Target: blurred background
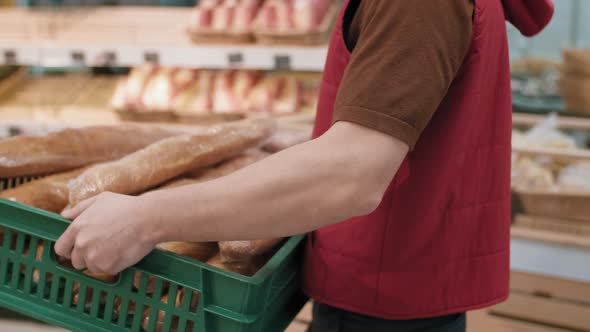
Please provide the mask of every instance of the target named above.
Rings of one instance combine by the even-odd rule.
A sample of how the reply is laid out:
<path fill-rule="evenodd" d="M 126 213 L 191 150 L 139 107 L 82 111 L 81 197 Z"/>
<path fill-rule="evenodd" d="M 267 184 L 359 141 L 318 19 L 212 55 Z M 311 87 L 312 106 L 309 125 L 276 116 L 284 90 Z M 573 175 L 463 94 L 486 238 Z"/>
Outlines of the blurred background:
<path fill-rule="evenodd" d="M 311 133 L 319 84 L 326 54 L 327 39 L 340 1 L 326 0 L 327 6 L 313 9 L 318 19 L 294 25 L 266 21 L 261 13 L 268 7 L 280 6 L 281 0 L 268 0 L 248 10 L 237 9 L 233 21 L 227 10 L 241 1 L 145 0 L 135 1 L 90 1 L 0 0 L 0 137 L 27 134 L 41 134 L 67 127 L 135 122 L 188 126 L 233 121 L 264 113 L 275 117 L 291 131 Z M 555 0 L 556 14 L 550 26 L 539 36 L 527 40 L 508 24 L 513 87 L 513 178 L 512 275 L 510 300 L 500 306 L 469 314 L 469 332 L 538 331 L 547 332 L 590 331 L 590 18 L 590 0 Z M 59 331 L 6 310 L 1 313 L 0 331 Z M 311 315 L 308 305 L 290 328 L 291 332 L 306 331 Z"/>

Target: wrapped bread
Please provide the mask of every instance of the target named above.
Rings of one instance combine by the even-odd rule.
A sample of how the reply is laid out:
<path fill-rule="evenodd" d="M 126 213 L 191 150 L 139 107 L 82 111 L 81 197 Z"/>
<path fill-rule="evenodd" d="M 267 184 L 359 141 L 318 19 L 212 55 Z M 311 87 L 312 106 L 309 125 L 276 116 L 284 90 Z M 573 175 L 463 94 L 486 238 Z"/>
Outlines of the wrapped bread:
<path fill-rule="evenodd" d="M 179 113 L 204 114 L 211 113 L 213 106 L 213 94 L 214 80 L 215 76 L 213 72 L 204 70 L 199 71 L 197 79 L 193 82 L 185 89 L 179 92 L 172 100 L 172 109 Z"/>
<path fill-rule="evenodd" d="M 220 249 L 219 257 L 222 262 L 227 263 L 246 262 L 271 252 L 284 238 L 275 238 L 273 239 L 242 241 L 223 241 L 219 242 L 219 251 Z"/>
<path fill-rule="evenodd" d="M 330 8 L 333 4 L 333 0 L 293 0 L 293 12 L 295 29 L 299 31 L 313 31 L 319 28 Z"/>
<path fill-rule="evenodd" d="M 107 191 L 124 194 L 137 194 L 196 168 L 210 166 L 237 155 L 246 150 L 259 144 L 266 138 L 270 136 L 274 128 L 274 122 L 262 120 L 238 127 L 229 127 L 213 128 L 208 134 L 179 136 L 163 140 L 116 161 L 95 166 L 87 170 L 70 184 L 69 204 L 75 205 L 81 201 Z"/>
<path fill-rule="evenodd" d="M 143 106 L 146 110 L 161 111 L 168 111 L 172 110 L 174 98 L 182 92 L 187 89 L 197 80 L 198 72 L 192 69 L 172 68 L 161 68 L 152 78 L 147 85 L 144 93 L 142 97 Z"/>
<path fill-rule="evenodd" d="M 262 268 L 268 259 L 266 255 L 256 257 L 248 261 L 242 262 L 237 262 L 233 263 L 223 262 L 219 254 L 213 257 L 206 263 L 222 270 L 223 270 L 239 274 L 246 276 L 252 276 Z"/>
<path fill-rule="evenodd" d="M 561 189 L 571 190 L 578 191 L 590 192 L 590 162 L 579 162 L 565 167 L 560 171 L 558 179 L 558 183 Z"/>
<path fill-rule="evenodd" d="M 261 5 L 261 0 L 245 0 L 240 3 L 236 8 L 235 15 L 232 27 L 231 27 L 234 32 L 242 33 L 251 31 L 253 24 L 259 9 Z"/>
<path fill-rule="evenodd" d="M 69 197 L 68 182 L 80 175 L 85 169 L 79 169 L 50 176 L 30 182 L 12 189 L 0 191 L 0 197 L 23 204 L 55 213 L 59 213 L 67 206 Z"/>
<path fill-rule="evenodd" d="M 512 173 L 512 185 L 516 188 L 534 190 L 546 190 L 551 188 L 555 183 L 555 179 L 553 174 L 550 169 L 544 167 L 535 161 L 529 158 L 520 158 L 515 163 Z"/>
<path fill-rule="evenodd" d="M 273 101 L 272 110 L 273 113 L 281 114 L 296 113 L 301 107 L 303 99 L 303 87 L 301 82 L 294 76 L 284 76 L 279 79 L 277 87 L 276 99 Z"/>
<path fill-rule="evenodd" d="M 177 132 L 154 127 L 126 125 L 118 126 L 97 126 L 63 130 L 43 136 L 18 136 L 0 140 L 0 178 L 8 178 L 21 176 L 45 174 L 69 170 L 95 163 L 117 159 L 162 139 L 176 135 Z"/>
<path fill-rule="evenodd" d="M 156 319 L 155 328 L 151 331 L 162 332 L 163 331 L 165 316 L 166 315 L 164 311 L 158 311 L 157 314 L 150 309 L 146 309 L 143 313 L 142 322 L 142 326 L 145 331 L 149 330 L 151 319 Z M 184 301 L 188 301 L 187 296 L 187 292 L 185 288 L 179 288 L 176 296 L 175 303 L 175 307 L 178 308 L 183 307 Z M 196 312 L 199 300 L 199 293 L 193 292 L 190 300 L 189 311 Z M 170 331 L 176 331 L 178 327 L 178 317 L 173 317 L 170 324 Z M 161 302 L 168 303 L 169 299 L 169 295 L 166 295 L 161 298 Z"/>
<path fill-rule="evenodd" d="M 114 92 L 110 102 L 111 107 L 116 110 L 123 110 L 126 108 L 127 104 L 126 96 L 127 84 L 127 78 L 123 78 L 118 81 Z"/>
<path fill-rule="evenodd" d="M 151 79 L 158 71 L 158 67 L 150 64 L 136 67 L 132 69 L 127 79 L 125 89 L 125 107 L 132 110 L 143 109 L 142 97 L 143 97 L 146 87 Z"/>

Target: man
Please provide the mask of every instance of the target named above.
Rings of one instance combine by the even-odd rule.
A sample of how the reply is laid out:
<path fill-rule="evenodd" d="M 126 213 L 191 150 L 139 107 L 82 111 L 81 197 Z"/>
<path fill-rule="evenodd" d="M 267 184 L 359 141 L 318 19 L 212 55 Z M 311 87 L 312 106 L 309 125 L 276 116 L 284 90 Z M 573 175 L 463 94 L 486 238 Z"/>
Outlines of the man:
<path fill-rule="evenodd" d="M 465 331 L 465 312 L 504 301 L 508 294 L 509 265 L 511 96 L 505 21 L 506 17 L 526 35 L 536 34 L 549 22 L 554 8 L 549 0 L 451 0 L 346 0 L 332 38 L 325 70 L 313 140 L 285 150 L 229 176 L 208 182 L 135 197 L 106 193 L 64 212 L 64 216 L 75 220 L 55 246 L 57 254 L 71 258 L 74 266 L 101 273 L 115 273 L 139 261 L 161 241 L 205 241 L 270 238 L 310 232 L 305 263 L 304 291 L 317 301 L 312 332 L 393 331 Z"/>

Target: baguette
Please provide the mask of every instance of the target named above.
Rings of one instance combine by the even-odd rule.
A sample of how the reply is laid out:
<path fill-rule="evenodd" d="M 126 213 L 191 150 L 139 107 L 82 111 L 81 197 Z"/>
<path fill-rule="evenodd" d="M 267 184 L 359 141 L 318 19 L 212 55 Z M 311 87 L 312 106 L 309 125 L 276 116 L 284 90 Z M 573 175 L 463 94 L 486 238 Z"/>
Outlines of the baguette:
<path fill-rule="evenodd" d="M 270 252 L 284 239 L 280 238 L 274 238 L 274 239 L 243 241 L 223 241 L 219 242 L 220 256 L 221 261 L 225 263 L 230 263 L 247 262 L 259 256 Z"/>
<path fill-rule="evenodd" d="M 0 178 L 8 178 L 32 175 L 39 175 L 69 170 L 95 163 L 117 159 L 162 139 L 175 135 L 175 132 L 152 127 L 144 127 L 129 125 L 123 126 L 98 126 L 73 129 L 66 129 L 43 136 L 17 136 L 0 140 Z"/>
<path fill-rule="evenodd" d="M 224 162 L 217 166 L 203 169 L 198 169 L 185 174 L 185 177 L 173 180 L 165 184 L 158 189 L 169 189 L 194 184 L 211 180 L 228 175 L 236 171 L 264 158 L 270 154 L 257 149 L 253 149 L 248 151 L 244 154 Z"/>
<path fill-rule="evenodd" d="M 237 155 L 247 149 L 259 144 L 273 132 L 274 124 L 269 121 L 257 121 L 248 126 L 212 128 L 207 134 L 178 136 L 165 139 L 116 161 L 95 166 L 89 169 L 70 183 L 69 203 L 73 206 L 86 199 L 107 191 L 123 194 L 137 194 L 196 168 L 210 166 Z"/>
<path fill-rule="evenodd" d="M 217 243 L 213 242 L 164 242 L 166 243 L 161 243 L 156 246 L 159 249 L 171 252 L 200 261 L 205 262 L 217 253 L 218 249 Z M 155 279 L 153 276 L 149 276 L 145 292 L 149 294 L 153 293 L 155 286 Z M 133 284 L 136 289 L 139 289 L 141 277 L 141 273 L 135 273 Z"/>
<path fill-rule="evenodd" d="M 200 182 L 204 182 L 225 176 L 265 158 L 270 155 L 270 154 L 257 149 L 252 149 L 239 156 L 227 161 L 226 161 L 215 167 L 204 169 L 198 169 L 186 174 L 188 178 L 192 178 Z"/>
<path fill-rule="evenodd" d="M 0 191 L 0 197 L 26 205 L 56 213 L 60 212 L 65 208 L 68 203 L 69 192 L 68 187 L 68 182 L 81 174 L 85 169 L 77 169 L 77 170 L 61 173 L 30 182 L 12 189 Z"/>

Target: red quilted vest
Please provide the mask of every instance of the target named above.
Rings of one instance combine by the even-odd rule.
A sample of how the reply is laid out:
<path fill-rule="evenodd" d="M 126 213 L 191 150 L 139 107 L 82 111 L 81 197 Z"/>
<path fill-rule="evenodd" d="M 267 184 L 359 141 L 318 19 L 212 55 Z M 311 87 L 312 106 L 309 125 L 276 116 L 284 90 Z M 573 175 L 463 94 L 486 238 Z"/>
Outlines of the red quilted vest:
<path fill-rule="evenodd" d="M 508 47 L 505 20 L 509 20 L 528 36 L 538 32 L 550 21 L 554 9 L 550 0 L 476 0 L 472 40 L 463 64 L 447 93 L 414 149 L 408 155 L 376 210 L 369 215 L 355 218 L 315 231 L 308 242 L 304 270 L 304 291 L 318 301 L 357 313 L 389 319 L 410 319 L 444 315 L 487 306 L 503 301 L 508 296 L 509 276 L 511 116 L 511 98 Z M 338 88 L 350 58 L 342 33 L 343 10 L 332 37 L 321 90 L 314 137 L 320 136 L 330 128 Z"/>

